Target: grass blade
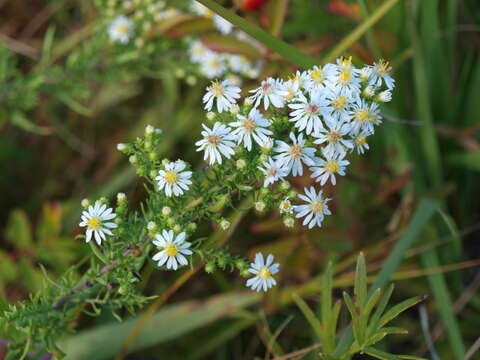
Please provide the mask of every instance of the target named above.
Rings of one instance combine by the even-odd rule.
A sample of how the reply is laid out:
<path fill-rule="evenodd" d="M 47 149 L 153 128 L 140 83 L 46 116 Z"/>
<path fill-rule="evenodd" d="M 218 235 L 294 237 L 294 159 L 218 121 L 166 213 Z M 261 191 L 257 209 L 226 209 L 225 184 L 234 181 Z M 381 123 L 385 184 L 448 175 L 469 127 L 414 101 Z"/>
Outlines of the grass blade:
<path fill-rule="evenodd" d="M 294 64 L 295 64 L 301 68 L 307 69 L 318 64 L 318 61 L 311 57 L 301 52 L 294 47 L 281 40 L 276 38 L 257 26 L 228 10 L 213 0 L 198 0 L 198 2 L 204 5 L 236 26 L 255 39 L 279 54 Z"/>

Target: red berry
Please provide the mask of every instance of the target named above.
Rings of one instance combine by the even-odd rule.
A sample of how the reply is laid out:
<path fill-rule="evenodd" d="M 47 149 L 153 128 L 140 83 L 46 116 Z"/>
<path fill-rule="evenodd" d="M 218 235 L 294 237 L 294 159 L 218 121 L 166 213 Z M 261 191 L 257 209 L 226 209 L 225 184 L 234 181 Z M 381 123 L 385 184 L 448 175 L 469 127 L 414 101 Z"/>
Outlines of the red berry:
<path fill-rule="evenodd" d="M 268 2 L 268 0 L 244 0 L 242 6 L 242 8 L 246 11 L 250 11 L 257 10 Z"/>

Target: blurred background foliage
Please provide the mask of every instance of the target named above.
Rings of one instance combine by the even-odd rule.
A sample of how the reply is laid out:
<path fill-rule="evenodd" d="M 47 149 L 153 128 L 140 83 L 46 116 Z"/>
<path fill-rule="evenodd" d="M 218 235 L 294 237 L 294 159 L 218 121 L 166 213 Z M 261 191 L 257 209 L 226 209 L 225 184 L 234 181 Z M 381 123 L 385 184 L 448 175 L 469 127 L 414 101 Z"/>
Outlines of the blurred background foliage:
<path fill-rule="evenodd" d="M 368 155 L 355 158 L 346 177 L 339 182 L 333 202 L 333 214 L 322 229 L 306 232 L 299 227 L 290 233 L 281 227 L 281 217 L 243 214 L 228 245 L 239 253 L 273 252 L 282 264 L 280 286 L 265 297 L 237 291 L 244 285 L 221 271 L 207 277 L 201 271 L 182 287 L 181 275 L 155 271 L 150 263 L 144 268 L 141 285 L 146 295 L 169 295 L 153 302 L 152 313 L 168 299 L 169 304 L 158 311 L 165 323 L 142 335 L 132 348 L 140 350 L 131 359 L 195 359 L 199 358 L 234 359 L 274 356 L 280 359 L 317 358 L 316 336 L 292 301 L 291 293 L 298 293 L 314 308 L 318 305 L 319 277 L 329 259 L 336 260 L 334 287 L 343 288 L 353 285 L 353 267 L 358 251 L 364 250 L 370 275 L 375 275 L 409 224 L 418 201 L 427 196 L 437 197 L 440 207 L 412 247 L 401 255 L 406 257 L 392 277 L 398 285 L 393 297 L 397 302 L 415 295 L 428 294 L 421 321 L 419 311 L 411 310 L 395 321 L 411 333 L 407 336 L 392 336 L 383 345 L 385 350 L 435 358 L 434 349 L 442 359 L 463 359 L 467 351 L 480 347 L 478 327 L 480 320 L 480 242 L 480 185 L 479 101 L 480 87 L 480 7 L 477 0 L 271 0 L 258 10 L 246 11 L 242 0 L 220 2 L 268 31 L 273 23 L 282 25 L 278 36 L 320 62 L 387 2 L 393 5 L 378 20 L 352 38 L 342 53 L 351 54 L 358 63 L 384 58 L 392 63 L 397 84 L 392 103 L 384 109 L 385 121 L 373 138 Z M 81 271 L 89 253 L 82 242 L 75 239 L 82 197 L 109 196 L 124 190 L 133 203 L 142 201 L 145 192 L 131 168 L 115 149 L 117 143 L 137 137 L 148 123 L 161 128 L 168 135 L 161 149 L 167 158 L 181 158 L 201 167 L 201 160 L 193 146 L 204 120 L 201 97 L 208 80 L 199 78 L 196 84 L 187 84 L 179 72 L 178 58 L 168 51 L 154 62 L 155 74 L 137 61 L 120 67 L 106 61 L 105 78 L 96 78 L 83 70 L 65 81 L 60 70 L 72 65 L 67 54 L 82 48 L 85 39 L 75 40 L 100 16 L 92 1 L 56 0 L 44 1 L 0 0 L 0 184 L 1 194 L 0 221 L 0 308 L 25 298 L 41 289 L 46 277 L 57 278 L 73 263 Z M 66 340 L 66 346 L 77 346 L 74 359 L 84 359 L 97 330 L 120 346 L 133 331 L 105 313 L 96 319 L 78 319 L 79 336 Z M 272 53 L 262 76 L 286 75 L 296 67 Z M 41 59 L 51 47 L 53 53 L 70 42 L 71 48 L 53 61 Z M 34 69 L 43 63 L 53 81 L 46 86 Z M 296 180 L 298 186 L 309 185 L 307 177 Z M 245 89 L 256 83 L 248 81 Z M 480 358 L 472 352 L 470 359 Z"/>

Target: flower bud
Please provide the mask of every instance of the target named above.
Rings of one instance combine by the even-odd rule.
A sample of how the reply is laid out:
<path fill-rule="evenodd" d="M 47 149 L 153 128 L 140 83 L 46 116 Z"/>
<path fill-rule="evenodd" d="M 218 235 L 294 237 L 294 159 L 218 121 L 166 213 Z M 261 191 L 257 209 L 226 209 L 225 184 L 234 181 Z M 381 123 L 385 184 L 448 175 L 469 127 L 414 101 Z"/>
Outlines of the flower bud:
<path fill-rule="evenodd" d="M 127 145 L 123 143 L 119 143 L 118 145 L 117 143 L 117 150 L 123 152 L 127 150 Z"/>
<path fill-rule="evenodd" d="M 246 161 L 244 159 L 240 159 L 236 161 L 236 166 L 238 169 L 242 169 L 246 167 Z"/>
<path fill-rule="evenodd" d="M 181 69 L 182 68 L 177 68 L 175 71 L 175 75 L 177 78 L 181 78 L 185 77 L 185 70 Z"/>
<path fill-rule="evenodd" d="M 238 105 L 237 104 L 233 104 L 230 108 L 231 109 L 229 109 L 231 113 L 235 115 L 239 113 L 240 109 Z"/>
<path fill-rule="evenodd" d="M 210 261 L 206 263 L 204 268 L 206 273 L 210 274 L 214 273 L 216 269 L 216 265 L 214 261 Z"/>
<path fill-rule="evenodd" d="M 210 113 L 209 111 L 206 115 L 207 119 L 211 121 L 215 118 L 216 114 L 215 113 L 210 111 Z"/>
<path fill-rule="evenodd" d="M 152 125 L 147 125 L 145 129 L 145 134 L 146 136 L 150 136 L 154 133 L 155 129 Z"/>
<path fill-rule="evenodd" d="M 81 202 L 81 206 L 86 209 L 90 204 L 89 200 L 85 198 L 85 200 L 84 198 Z"/>
<path fill-rule="evenodd" d="M 154 231 L 156 228 L 157 227 L 155 222 L 152 221 L 148 222 L 147 227 L 147 229 L 150 231 Z"/>
<path fill-rule="evenodd" d="M 217 257 L 217 263 L 220 268 L 224 269 L 228 264 L 228 258 L 224 255 Z"/>
<path fill-rule="evenodd" d="M 179 224 L 176 224 L 173 228 L 174 232 L 179 233 L 181 232 L 182 228 Z"/>
<path fill-rule="evenodd" d="M 191 86 L 194 86 L 197 82 L 197 78 L 195 76 L 191 75 L 190 75 L 186 77 L 186 83 Z"/>
<path fill-rule="evenodd" d="M 175 220 L 173 218 L 169 218 L 167 219 L 167 223 L 170 227 L 174 227 L 176 224 L 175 225 Z"/>
<path fill-rule="evenodd" d="M 295 221 L 293 217 L 289 216 L 285 217 L 284 216 L 283 221 L 284 225 L 288 228 L 293 228 L 295 224 Z"/>
<path fill-rule="evenodd" d="M 231 224 L 228 220 L 224 219 L 222 219 L 219 224 L 220 228 L 223 230 L 228 230 Z"/>
<path fill-rule="evenodd" d="M 164 206 L 162 209 L 162 215 L 165 216 L 169 216 L 171 213 L 171 208 L 167 206 Z"/>
<path fill-rule="evenodd" d="M 126 201 L 126 197 L 125 193 L 120 192 L 120 193 L 117 194 L 117 201 L 120 205 L 120 203 L 124 203 Z"/>
<path fill-rule="evenodd" d="M 197 224 L 193 222 L 189 223 L 187 226 L 187 230 L 191 232 L 192 232 L 196 231 L 197 227 Z"/>
<path fill-rule="evenodd" d="M 282 191 L 286 191 L 290 189 L 291 185 L 288 181 L 282 181 L 280 184 L 280 188 Z"/>
<path fill-rule="evenodd" d="M 129 162 L 132 164 L 137 164 L 138 160 L 138 159 L 136 155 L 133 155 L 129 157 Z"/>
<path fill-rule="evenodd" d="M 256 201 L 254 205 L 256 210 L 260 212 L 263 212 L 264 211 L 266 206 L 265 202 L 261 201 Z"/>

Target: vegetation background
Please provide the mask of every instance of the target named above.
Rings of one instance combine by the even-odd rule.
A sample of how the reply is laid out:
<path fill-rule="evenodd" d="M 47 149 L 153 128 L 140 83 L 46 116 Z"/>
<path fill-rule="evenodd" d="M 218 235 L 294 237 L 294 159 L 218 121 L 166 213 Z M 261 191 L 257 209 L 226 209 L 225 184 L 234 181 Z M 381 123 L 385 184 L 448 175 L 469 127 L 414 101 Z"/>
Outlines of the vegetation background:
<path fill-rule="evenodd" d="M 480 101 L 480 6 L 477 0 L 271 0 L 259 10 L 237 13 L 322 63 L 342 54 L 352 54 L 358 61 L 370 63 L 379 58 L 390 59 L 397 84 L 392 103 L 384 107 L 385 121 L 373 138 L 368 155 L 355 158 L 347 176 L 337 185 L 333 214 L 322 229 L 306 232 L 299 226 L 294 233 L 282 229 L 280 217 L 244 214 L 230 240 L 232 250 L 252 255 L 256 251 L 275 252 L 282 264 L 280 286 L 263 297 L 243 292 L 243 282 L 218 271 L 212 276 L 199 272 L 177 289 L 179 274 L 155 271 L 151 263 L 143 272 L 142 288 L 147 295 L 169 294 L 168 303 L 158 311 L 158 326 L 143 334 L 131 359 L 251 359 L 255 356 L 315 359 L 316 336 L 290 297 L 296 292 L 314 307 L 320 295 L 319 276 L 329 260 L 336 260 L 334 286 L 342 290 L 352 285 L 354 260 L 359 251 L 365 252 L 369 274 L 374 278 L 395 246 L 400 264 L 391 278 L 396 284 L 395 301 L 425 293 L 429 298 L 419 308 L 411 310 L 395 321 L 411 333 L 407 336 L 394 336 L 382 345 L 390 351 L 441 359 L 479 359 L 480 289 L 480 185 Z M 9 80 L 0 77 L 0 308 L 28 297 L 30 293 L 40 291 L 43 283 L 42 264 L 53 279 L 90 254 L 82 241 L 75 241 L 82 197 L 113 196 L 121 190 L 136 204 L 144 198 L 143 186 L 115 146 L 140 134 L 149 123 L 169 134 L 164 155 L 198 164 L 202 161 L 194 149 L 203 119 L 201 97 L 208 81 L 202 78 L 191 87 L 178 74 L 175 56 L 165 56 L 154 77 L 129 68 L 127 76 L 113 74 L 107 82 L 82 75 L 93 95 L 77 103 L 42 92 L 38 99 L 28 99 L 28 90 L 17 101 L 33 101 L 27 111 L 19 113 L 6 102 Z M 56 29 L 52 49 L 70 43 L 71 51 L 82 43 L 74 40 L 98 15 L 91 0 L 0 0 L 0 64 L 6 64 L 7 52 L 16 54 L 19 74 L 29 74 L 41 58 L 50 29 Z M 105 353 L 121 345 L 130 331 L 106 313 L 94 319 L 79 318 L 78 334 L 66 341 L 78 354 Z M 297 66 L 274 54 L 262 76 L 292 72 Z M 436 198 L 434 212 L 421 200 Z M 159 298 L 148 311 L 155 312 L 165 298 Z M 222 1 L 228 7 L 241 5 L 242 1 Z M 54 60 L 60 64 L 65 60 L 61 55 Z M 308 184 L 308 179 L 300 179 L 298 185 Z M 97 358 L 90 354 L 76 358 Z"/>

